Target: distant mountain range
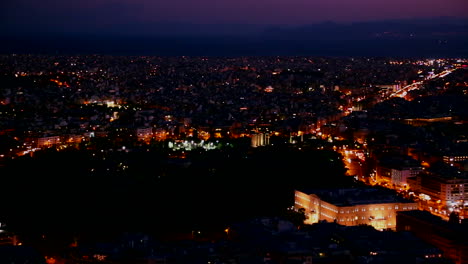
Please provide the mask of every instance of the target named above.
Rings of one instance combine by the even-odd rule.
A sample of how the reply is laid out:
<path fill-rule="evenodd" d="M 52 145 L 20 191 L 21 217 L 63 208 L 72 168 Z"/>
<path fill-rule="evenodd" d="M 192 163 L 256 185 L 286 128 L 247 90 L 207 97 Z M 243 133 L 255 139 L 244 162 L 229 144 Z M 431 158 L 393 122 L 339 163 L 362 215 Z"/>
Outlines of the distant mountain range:
<path fill-rule="evenodd" d="M 436 18 L 374 21 L 366 22 L 344 23 L 325 22 L 307 25 L 259 25 L 237 24 L 211 24 L 207 25 L 179 23 L 136 24 L 114 25 L 104 27 L 73 27 L 61 28 L 56 25 L 39 25 L 35 28 L 13 27 L 5 25 L 0 28 L 4 33 L 0 38 L 0 53 L 51 53 L 68 54 L 99 53 L 129 55 L 172 55 L 235 56 L 268 55 L 355 56 L 443 57 L 468 57 L 468 18 L 438 17 Z"/>

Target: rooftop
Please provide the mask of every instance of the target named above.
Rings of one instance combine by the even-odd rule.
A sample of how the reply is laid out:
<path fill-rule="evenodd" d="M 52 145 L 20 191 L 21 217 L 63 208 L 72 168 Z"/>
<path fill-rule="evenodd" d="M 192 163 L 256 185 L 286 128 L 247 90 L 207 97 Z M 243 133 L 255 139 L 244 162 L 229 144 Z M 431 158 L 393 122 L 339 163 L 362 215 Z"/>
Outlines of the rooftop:
<path fill-rule="evenodd" d="M 304 193 L 311 194 L 315 194 L 325 201 L 338 206 L 350 206 L 368 204 L 400 203 L 414 203 L 414 201 L 399 196 L 392 190 L 386 189 L 378 187 L 360 187 L 356 188 L 339 188 L 321 189 L 311 190 Z"/>

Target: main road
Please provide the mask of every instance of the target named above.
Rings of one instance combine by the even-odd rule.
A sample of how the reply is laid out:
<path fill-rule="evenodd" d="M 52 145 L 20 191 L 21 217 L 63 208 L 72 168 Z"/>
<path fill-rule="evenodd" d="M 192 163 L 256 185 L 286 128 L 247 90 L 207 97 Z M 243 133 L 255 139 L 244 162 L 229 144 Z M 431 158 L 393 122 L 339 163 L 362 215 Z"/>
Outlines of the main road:
<path fill-rule="evenodd" d="M 389 99 L 393 97 L 404 97 L 407 93 L 408 92 L 412 90 L 417 89 L 426 81 L 431 80 L 438 78 L 442 78 L 450 74 L 456 70 L 458 69 L 456 68 L 452 68 L 454 69 L 448 69 L 437 74 L 429 75 L 426 79 L 412 83 L 389 95 L 387 99 Z"/>

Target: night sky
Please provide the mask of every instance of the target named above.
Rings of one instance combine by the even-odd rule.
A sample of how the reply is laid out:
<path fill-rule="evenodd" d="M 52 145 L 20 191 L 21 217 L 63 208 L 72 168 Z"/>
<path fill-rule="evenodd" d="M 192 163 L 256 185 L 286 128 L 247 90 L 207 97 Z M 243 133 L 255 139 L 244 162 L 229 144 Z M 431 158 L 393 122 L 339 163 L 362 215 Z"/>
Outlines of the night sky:
<path fill-rule="evenodd" d="M 98 32 L 111 26 L 120 25 L 153 25 L 161 23 L 223 24 L 280 25 L 293 25 L 317 23 L 325 21 L 342 22 L 371 21 L 380 20 L 425 18 L 446 16 L 455 17 L 467 17 L 468 11 L 468 1 L 464 0 L 320 0 L 79 0 L 58 1 L 54 0 L 5 0 L 0 5 L 0 14 L 3 18 L 2 24 L 10 29 L 27 30 L 53 29 L 85 32 L 90 31 Z"/>
<path fill-rule="evenodd" d="M 79 0 L 0 0 L 0 53 L 88 54 L 93 53 L 121 55 L 177 55 L 211 56 L 277 55 L 370 56 L 458 57 L 466 55 L 468 44 L 468 0 L 267 0 Z"/>

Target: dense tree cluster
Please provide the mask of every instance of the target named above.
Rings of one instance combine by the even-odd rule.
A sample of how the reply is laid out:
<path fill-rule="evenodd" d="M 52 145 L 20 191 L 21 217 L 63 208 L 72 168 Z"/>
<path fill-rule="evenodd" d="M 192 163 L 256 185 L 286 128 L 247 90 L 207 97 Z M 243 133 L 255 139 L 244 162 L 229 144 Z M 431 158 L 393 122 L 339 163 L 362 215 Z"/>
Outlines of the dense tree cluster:
<path fill-rule="evenodd" d="M 73 149 L 66 151 L 49 150 L 35 153 L 34 157 L 24 156 L 13 160 L 1 168 L 2 182 L 5 187 L 1 194 L 4 207 L 1 216 L 15 224 L 14 228 L 33 232 L 60 231 L 78 232 L 89 231 L 110 232 L 127 230 L 148 231 L 190 230 L 194 226 L 216 226 L 256 216 L 278 215 L 293 204 L 293 188 L 329 186 L 345 180 L 345 169 L 340 156 L 335 152 L 326 150 L 298 149 L 286 145 L 251 148 L 239 143 L 238 145 L 210 151 L 195 150 L 188 153 L 182 164 L 176 164 L 180 160 L 169 158 L 168 152 L 163 148 L 102 153 L 93 150 Z"/>

